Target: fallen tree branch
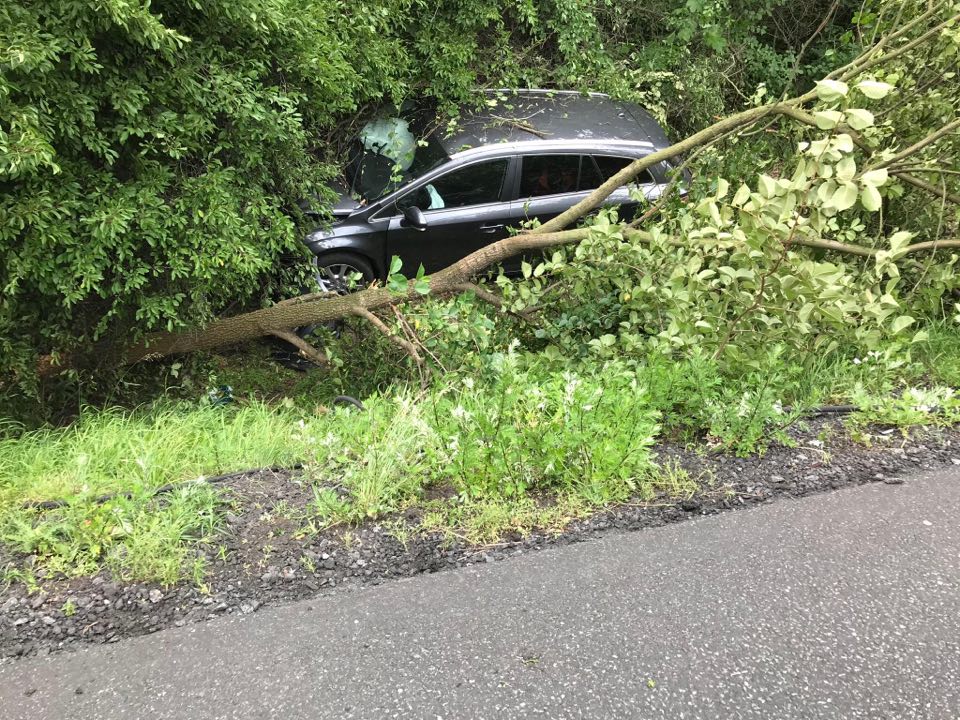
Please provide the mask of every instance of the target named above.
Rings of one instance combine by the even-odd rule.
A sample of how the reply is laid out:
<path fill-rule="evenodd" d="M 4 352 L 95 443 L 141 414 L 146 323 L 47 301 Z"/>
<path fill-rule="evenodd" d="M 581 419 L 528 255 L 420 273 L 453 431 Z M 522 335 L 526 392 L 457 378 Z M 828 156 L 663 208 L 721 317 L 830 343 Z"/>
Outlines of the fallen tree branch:
<path fill-rule="evenodd" d="M 956 14 L 933 27 L 920 36 L 909 42 L 899 46 L 887 53 L 871 58 L 867 58 L 861 62 L 855 60 L 849 70 L 839 75 L 839 80 L 848 81 L 883 63 L 900 56 L 921 45 L 939 34 L 945 29 L 960 20 L 960 14 Z M 929 11 L 896 32 L 883 39 L 887 41 L 899 36 L 913 26 L 915 22 L 926 18 L 931 14 L 939 13 L 941 8 L 937 2 Z M 868 55 L 879 48 L 883 41 L 866 52 Z M 832 73 L 829 77 L 836 77 Z"/>
<path fill-rule="evenodd" d="M 897 170 L 891 170 L 890 174 L 898 177 L 909 184 L 932 194 L 941 199 L 946 199 L 952 203 L 960 205 L 960 196 L 925 181 L 908 172 Z M 816 127 L 816 121 L 813 115 L 799 108 L 789 107 L 782 110 L 782 114 L 812 127 Z M 867 153 L 872 155 L 872 149 L 862 138 L 859 133 L 842 122 L 837 128 L 841 132 L 848 134 L 856 145 Z M 914 144 L 912 152 L 903 151 L 903 157 L 907 157 L 926 146 L 928 142 Z M 874 169 L 894 164 L 896 158 L 892 159 L 869 169 Z"/>
<path fill-rule="evenodd" d="M 938 141 L 943 137 L 960 128 L 960 118 L 957 118 L 920 140 L 889 158 L 873 165 L 870 169 L 878 169 L 887 167 L 915 154 L 924 148 Z"/>
<path fill-rule="evenodd" d="M 476 283 L 468 282 L 464 282 L 456 284 L 453 288 L 456 292 L 472 293 L 478 298 L 488 303 L 493 305 L 499 309 L 503 309 L 504 305 L 502 299 L 494 294 L 486 290 Z"/>
<path fill-rule="evenodd" d="M 929 7 L 925 12 L 909 21 L 900 25 L 898 29 L 882 37 L 859 56 L 845 65 L 830 72 L 826 78 L 836 78 L 854 70 L 868 62 L 891 42 L 903 36 L 915 27 L 941 12 L 942 8 L 934 4 Z"/>
<path fill-rule="evenodd" d="M 488 291 L 478 284 L 471 282 L 459 283 L 453 287 L 453 291 L 464 293 L 473 293 L 477 298 L 494 306 L 513 316 L 529 322 L 532 311 L 530 308 L 519 311 L 513 311 L 506 306 L 501 298 L 492 292 Z"/>
<path fill-rule="evenodd" d="M 336 296 L 340 294 L 333 291 L 327 291 L 325 292 L 319 292 L 309 293 L 295 297 L 282 300 L 274 304 L 277 306 L 301 304 L 302 303 Z"/>

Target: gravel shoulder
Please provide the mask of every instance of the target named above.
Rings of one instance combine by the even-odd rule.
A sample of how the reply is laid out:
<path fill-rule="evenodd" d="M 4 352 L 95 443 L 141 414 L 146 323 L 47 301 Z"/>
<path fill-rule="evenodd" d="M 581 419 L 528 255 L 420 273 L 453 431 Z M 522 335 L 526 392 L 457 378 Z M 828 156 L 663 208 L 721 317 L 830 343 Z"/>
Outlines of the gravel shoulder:
<path fill-rule="evenodd" d="M 897 487 L 876 483 L 633 533 L 609 533 L 597 540 L 526 553 L 508 562 L 486 563 L 266 608 L 253 615 L 234 614 L 117 643 L 0 664 L 0 716 L 8 720 L 197 720 L 401 718 L 432 720 L 439 718 L 590 720 L 713 720 L 718 717 L 745 720 L 954 720 L 960 716 L 960 526 L 960 468 L 908 473 Z"/>
<path fill-rule="evenodd" d="M 418 532 L 416 512 L 346 530 L 335 528 L 318 533 L 306 531 L 300 511 L 312 498 L 311 488 L 293 472 L 255 472 L 236 478 L 226 489 L 231 506 L 219 545 L 203 548 L 209 569 L 204 588 L 184 582 L 168 588 L 139 583 L 122 584 L 104 573 L 93 578 L 49 579 L 32 592 L 17 583 L 0 590 L 0 659 L 40 654 L 91 644 L 100 644 L 229 615 L 250 615 L 264 607 L 340 592 L 385 581 L 503 559 L 547 546 L 571 544 L 610 533 L 638 530 L 744 507 L 874 482 L 898 484 L 907 473 L 960 465 L 960 429 L 921 430 L 905 437 L 899 430 L 875 433 L 874 446 L 853 443 L 834 420 L 819 420 L 796 432 L 797 447 L 772 446 L 762 457 L 740 458 L 668 445 L 656 448 L 661 462 L 675 462 L 695 476 L 709 479 L 701 493 L 691 499 L 625 503 L 572 522 L 561 531 L 536 531 L 525 537 L 509 537 L 495 545 L 482 547 L 453 542 L 438 533 Z M 0 568 L 14 559 L 0 554 Z M 404 534 L 396 533 L 397 522 L 404 524 Z"/>

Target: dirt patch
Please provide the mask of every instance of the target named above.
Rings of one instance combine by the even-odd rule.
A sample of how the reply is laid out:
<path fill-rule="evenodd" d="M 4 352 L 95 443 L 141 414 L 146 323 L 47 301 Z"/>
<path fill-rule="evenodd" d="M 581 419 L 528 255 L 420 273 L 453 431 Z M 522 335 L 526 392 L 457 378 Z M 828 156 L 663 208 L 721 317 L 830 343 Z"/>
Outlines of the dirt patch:
<path fill-rule="evenodd" d="M 826 418 L 794 433 L 798 447 L 773 446 L 763 457 L 738 458 L 670 445 L 656 447 L 661 462 L 669 461 L 708 481 L 699 495 L 680 501 L 635 502 L 613 507 L 569 524 L 560 534 L 540 532 L 485 547 L 450 542 L 437 533 L 418 532 L 419 512 L 410 512 L 355 528 L 318 531 L 311 526 L 313 489 L 297 471 L 264 471 L 240 475 L 223 488 L 228 509 L 217 543 L 198 550 L 210 568 L 203 589 L 184 582 L 172 587 L 119 583 L 105 574 L 91 578 L 46 580 L 38 593 L 16 584 L 0 592 L 0 658 L 43 653 L 87 643 L 105 643 L 227 614 L 255 612 L 264 605 L 295 600 L 395 578 L 502 559 L 533 548 L 577 542 L 609 532 L 659 526 L 691 517 L 870 482 L 899 483 L 912 472 L 960 463 L 960 429 L 918 431 L 907 439 L 897 430 L 882 436 L 872 448 L 853 443 L 838 424 Z M 25 558 L 0 557 L 0 565 L 23 562 Z M 431 491 L 435 498 L 446 497 L 444 487 Z M 819 437 L 830 437 L 825 448 Z M 397 533 L 398 522 L 406 531 Z"/>

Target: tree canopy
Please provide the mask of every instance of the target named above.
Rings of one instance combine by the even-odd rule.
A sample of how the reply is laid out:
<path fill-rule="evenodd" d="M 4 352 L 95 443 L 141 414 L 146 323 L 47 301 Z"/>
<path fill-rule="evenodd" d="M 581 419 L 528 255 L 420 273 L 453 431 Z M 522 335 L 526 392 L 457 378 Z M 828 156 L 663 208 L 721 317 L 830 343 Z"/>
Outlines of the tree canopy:
<path fill-rule="evenodd" d="M 820 338 L 873 315 L 858 333 L 908 329 L 911 313 L 940 311 L 956 285 L 953 261 L 917 260 L 901 281 L 896 260 L 910 242 L 942 242 L 956 230 L 957 56 L 956 3 L 812 1 L 756 0 L 642 4 L 466 0 L 454 3 L 245 0 L 227 2 L 38 0 L 7 3 L 0 10 L 0 390 L 36 393 L 39 357 L 53 363 L 160 331 L 173 333 L 276 300 L 284 263 L 301 257 L 298 201 L 322 188 L 348 130 L 376 104 L 432 96 L 443 108 L 468 99 L 476 86 L 555 86 L 602 90 L 641 102 L 670 124 L 677 138 L 703 130 L 734 110 L 754 115 L 685 149 L 696 155 L 695 204 L 660 206 L 664 221 L 635 243 L 619 241 L 641 236 L 606 216 L 576 251 L 560 253 L 522 285 L 501 284 L 503 296 L 519 310 L 561 287 L 572 304 L 561 327 L 580 329 L 563 337 L 541 330 L 541 339 L 561 346 L 576 337 L 586 349 L 662 338 L 671 347 L 708 343 L 723 349 L 744 332 L 805 330 Z M 847 265 L 841 246 L 865 248 L 876 266 Z M 780 96 L 805 99 L 772 113 Z M 603 266 L 603 273 L 577 273 L 582 262 Z"/>

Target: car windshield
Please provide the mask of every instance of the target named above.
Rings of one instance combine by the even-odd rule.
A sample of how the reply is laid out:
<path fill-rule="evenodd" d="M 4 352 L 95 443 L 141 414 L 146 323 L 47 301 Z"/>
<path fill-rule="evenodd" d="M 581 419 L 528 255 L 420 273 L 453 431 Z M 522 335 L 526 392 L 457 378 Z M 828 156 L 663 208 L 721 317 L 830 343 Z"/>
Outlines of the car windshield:
<path fill-rule="evenodd" d="M 373 201 L 431 170 L 449 159 L 441 144 L 430 133 L 422 137 L 416 122 L 411 122 L 404 118 L 394 117 L 373 120 L 364 127 L 355 143 L 345 173 L 352 192 L 369 202 Z"/>

